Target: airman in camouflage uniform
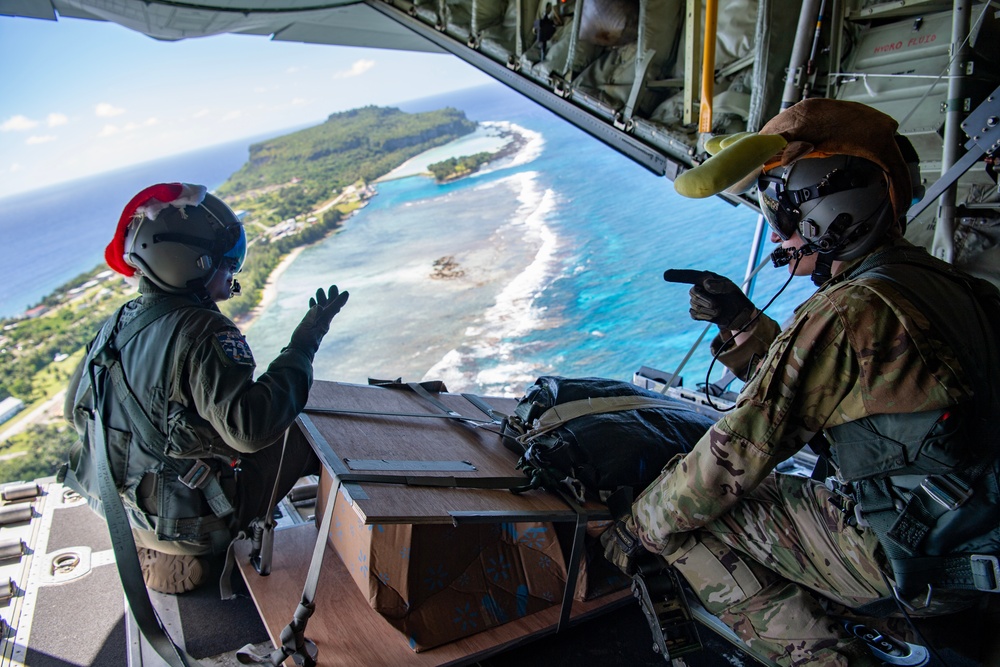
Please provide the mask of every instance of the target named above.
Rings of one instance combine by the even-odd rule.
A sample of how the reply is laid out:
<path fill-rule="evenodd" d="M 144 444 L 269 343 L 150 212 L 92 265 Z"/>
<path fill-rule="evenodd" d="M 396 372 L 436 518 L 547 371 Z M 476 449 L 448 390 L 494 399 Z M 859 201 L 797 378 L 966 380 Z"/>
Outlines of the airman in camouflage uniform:
<path fill-rule="evenodd" d="M 709 611 L 731 627 L 750 646 L 783 665 L 877 665 L 866 644 L 849 633 L 835 615 L 893 596 L 891 571 L 875 531 L 857 525 L 852 500 L 811 479 L 774 473 L 776 465 L 793 455 L 821 431 L 873 415 L 918 413 L 972 402 L 974 389 L 951 340 L 935 326 L 934 314 L 925 313 L 890 283 L 858 269 L 875 252 L 915 252 L 895 226 L 875 226 L 863 252 L 847 259 L 825 258 L 834 275 L 798 309 L 785 330 L 755 309 L 731 282 L 727 288 L 711 273 L 691 290 L 693 318 L 717 322 L 722 330 L 713 345 L 717 353 L 729 337 L 735 344 L 720 353 L 720 359 L 746 381 L 733 410 L 716 423 L 688 454 L 675 458 L 636 500 L 628 524 L 648 550 L 661 555 L 684 576 Z M 820 252 L 796 252 L 814 241 L 769 219 L 786 255 L 796 257 L 790 272 L 806 276 L 824 261 Z M 915 615 L 961 610 L 986 594 L 965 590 L 935 590 L 932 601 Z M 975 303 L 949 280 L 937 280 L 932 302 L 955 312 L 977 312 Z M 1000 369 L 984 345 L 966 352 L 978 368 L 992 367 L 993 393 Z M 976 487 L 996 504 L 998 466 L 994 463 Z M 968 345 L 996 339 L 988 330 Z M 909 602 L 919 609 L 923 595 Z M 905 271 L 928 271 L 920 267 L 906 267 Z"/>

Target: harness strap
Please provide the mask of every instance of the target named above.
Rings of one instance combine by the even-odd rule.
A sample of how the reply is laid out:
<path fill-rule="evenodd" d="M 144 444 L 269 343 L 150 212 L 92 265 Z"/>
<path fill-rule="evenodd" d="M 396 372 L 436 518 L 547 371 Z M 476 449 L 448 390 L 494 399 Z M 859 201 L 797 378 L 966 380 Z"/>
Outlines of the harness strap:
<path fill-rule="evenodd" d="M 171 519 L 148 515 L 154 530 L 159 534 L 208 534 L 220 531 L 225 531 L 227 536 L 226 542 L 228 543 L 228 523 L 225 519 L 215 516 L 196 517 L 176 519 Z"/>
<path fill-rule="evenodd" d="M 961 554 L 941 557 L 914 557 L 890 561 L 896 575 L 904 578 L 918 580 L 932 586 L 937 586 L 951 589 L 974 590 L 987 592 L 1000 593 L 1000 563 L 995 555 Z"/>
<path fill-rule="evenodd" d="M 891 478 L 871 480 L 855 485 L 856 515 L 862 525 L 867 524 L 877 535 L 890 560 L 915 556 L 925 536 L 945 513 L 957 509 L 972 495 L 973 484 L 992 466 L 992 461 L 981 461 L 968 469 L 941 475 L 929 475 L 917 486 L 910 491 L 910 497 L 901 509 L 890 491 Z M 897 582 L 901 588 L 908 588 L 903 583 Z"/>
<path fill-rule="evenodd" d="M 978 341 L 991 350 L 990 329 L 997 335 L 1000 322 L 995 313 L 996 294 L 947 264 L 936 260 L 922 250 L 892 246 L 869 255 L 850 273 L 850 280 L 870 272 L 899 290 L 907 300 L 927 314 L 931 322 L 949 344 L 972 385 L 975 426 L 970 437 L 988 444 L 979 461 L 967 469 L 940 475 L 929 475 L 915 488 L 904 506 L 898 507 L 890 493 L 890 480 L 871 480 L 855 486 L 859 523 L 867 522 L 876 534 L 891 563 L 898 590 L 908 593 L 929 585 L 992 590 L 996 588 L 983 578 L 994 574 L 979 556 L 975 566 L 982 587 L 975 585 L 969 557 L 924 556 L 916 557 L 921 543 L 943 514 L 957 509 L 972 495 L 974 483 L 984 474 L 1000 451 L 1000 434 L 985 422 L 1000 402 L 988 375 L 994 357 L 988 357 L 985 366 L 973 357 L 968 344 L 955 344 L 961 339 L 959 324 L 945 320 L 915 288 L 888 272 L 877 270 L 890 264 L 910 264 L 932 271 L 961 287 L 969 296 L 978 318 Z"/>
<path fill-rule="evenodd" d="M 205 462 L 196 459 L 186 470 L 179 461 L 163 454 L 167 448 L 167 440 L 163 433 L 154 425 L 129 386 L 120 361 L 120 350 L 144 328 L 164 315 L 174 310 L 193 305 L 189 302 L 181 299 L 163 298 L 141 311 L 115 334 L 95 356 L 95 362 L 107 368 L 111 378 L 116 397 L 126 412 L 132 425 L 140 434 L 139 444 L 149 454 L 157 458 L 167 473 L 175 476 L 189 488 L 200 488 L 208 505 L 217 517 L 229 516 L 234 510 L 215 474 Z M 115 325 L 121 315 L 120 310 Z"/>
<path fill-rule="evenodd" d="M 164 471 L 175 476 L 190 489 L 199 488 L 216 517 L 224 517 L 233 513 L 234 509 L 224 492 L 217 476 L 208 464 L 198 459 L 185 470 L 180 461 L 163 455 L 167 445 L 166 438 L 159 429 L 155 427 L 129 387 L 119 360 L 115 358 L 106 365 L 117 398 L 128 415 L 131 423 L 140 433 L 139 445 L 159 460 Z M 194 472 L 198 477 L 192 479 Z"/>
<path fill-rule="evenodd" d="M 104 433 L 103 416 L 98 408 L 94 413 L 93 431 L 90 435 L 94 446 L 102 508 L 105 515 L 121 582 L 131 611 L 142 634 L 161 658 L 171 667 L 197 667 L 199 663 L 173 642 L 158 618 L 145 586 L 134 539 L 125 509 L 112 477 Z M 96 378 L 91 365 L 90 372 L 91 382 L 96 394 L 99 389 L 96 384 Z"/>

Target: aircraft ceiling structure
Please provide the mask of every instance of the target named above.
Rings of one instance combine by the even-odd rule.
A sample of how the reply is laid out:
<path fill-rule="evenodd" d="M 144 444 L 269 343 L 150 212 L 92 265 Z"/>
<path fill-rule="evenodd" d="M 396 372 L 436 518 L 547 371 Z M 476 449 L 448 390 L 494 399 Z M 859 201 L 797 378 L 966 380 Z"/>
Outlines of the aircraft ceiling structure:
<path fill-rule="evenodd" d="M 228 33 L 267 36 L 276 41 L 283 41 L 435 52 L 441 49 L 357 0 L 221 0 L 217 2 L 186 2 L 127 0 L 0 0 L 0 15 L 56 20 L 61 17 L 113 22 L 160 40 L 173 41 Z"/>
<path fill-rule="evenodd" d="M 783 108 L 805 97 L 822 96 L 865 102 L 894 117 L 919 151 L 925 181 L 932 182 L 957 158 L 953 149 L 964 141 L 957 124 L 1000 84 L 1000 55 L 990 45 L 1000 40 L 1000 20 L 986 2 L 958 3 L 947 0 L 194 0 L 0 0 L 0 14 L 53 20 L 66 17 L 111 21 L 163 41 L 228 33 L 267 36 L 272 40 L 452 53 L 557 114 L 657 174 L 671 178 L 708 158 L 703 142 L 713 135 L 756 130 Z M 724 199 L 757 208 L 755 197 L 721 194 Z M 950 44 L 964 39 L 960 60 L 949 55 Z"/>
<path fill-rule="evenodd" d="M 699 46 L 701 39 L 695 32 L 704 11 L 696 1 L 685 20 L 684 4 L 671 0 L 568 0 L 430 0 L 362 0 L 216 0 L 211 2 L 159 0 L 0 0 L 0 14 L 54 20 L 62 17 L 110 21 L 160 40 L 176 40 L 228 33 L 269 36 L 272 40 L 452 53 L 545 106 L 657 174 L 674 178 L 682 168 L 695 164 L 699 134 L 690 117 L 698 105 L 691 92 L 696 89 L 701 49 L 680 50 L 687 34 L 692 45 Z M 733 72 L 718 72 L 724 78 L 750 67 L 766 53 L 765 40 L 751 38 L 764 12 L 770 16 L 772 0 L 735 0 L 725 10 L 727 17 L 743 16 L 731 30 L 731 40 L 716 49 Z M 687 89 L 686 119 L 675 118 L 677 108 L 665 109 L 666 120 L 652 118 L 658 103 Z M 749 84 L 742 77 L 726 103 L 750 104 Z M 751 123 L 761 124 L 768 116 L 762 103 L 766 78 L 758 73 L 760 93 L 754 101 L 760 108 Z M 742 131 L 750 118 L 735 123 L 723 112 L 720 131 Z M 796 9 L 776 12 L 793 27 Z"/>

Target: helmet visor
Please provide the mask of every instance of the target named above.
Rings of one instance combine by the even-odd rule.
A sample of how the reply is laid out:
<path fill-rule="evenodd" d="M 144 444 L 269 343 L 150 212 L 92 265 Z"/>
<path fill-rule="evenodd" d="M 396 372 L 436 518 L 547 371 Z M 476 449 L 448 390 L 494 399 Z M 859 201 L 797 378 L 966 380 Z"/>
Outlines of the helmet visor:
<path fill-rule="evenodd" d="M 235 237 L 231 248 L 222 255 L 223 259 L 229 260 L 232 265 L 232 272 L 237 273 L 241 270 L 246 257 L 247 247 L 247 241 L 245 231 L 243 225 L 234 225 L 227 229 L 228 233 Z"/>
<path fill-rule="evenodd" d="M 788 240 L 798 229 L 800 214 L 798 210 L 790 206 L 787 202 L 787 198 L 783 196 L 784 182 L 781 176 L 762 174 L 758 179 L 758 200 L 761 211 L 772 230 L 783 240 Z"/>

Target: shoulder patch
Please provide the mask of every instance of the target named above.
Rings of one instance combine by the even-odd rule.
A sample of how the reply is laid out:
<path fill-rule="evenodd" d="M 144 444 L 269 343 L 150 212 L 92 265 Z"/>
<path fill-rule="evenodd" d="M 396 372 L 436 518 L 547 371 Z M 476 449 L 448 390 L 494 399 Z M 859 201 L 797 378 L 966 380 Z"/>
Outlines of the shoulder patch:
<path fill-rule="evenodd" d="M 246 365 L 253 365 L 255 364 L 251 350 L 244 336 L 238 330 L 229 330 L 216 333 L 216 340 L 225 356 L 237 364 Z"/>

